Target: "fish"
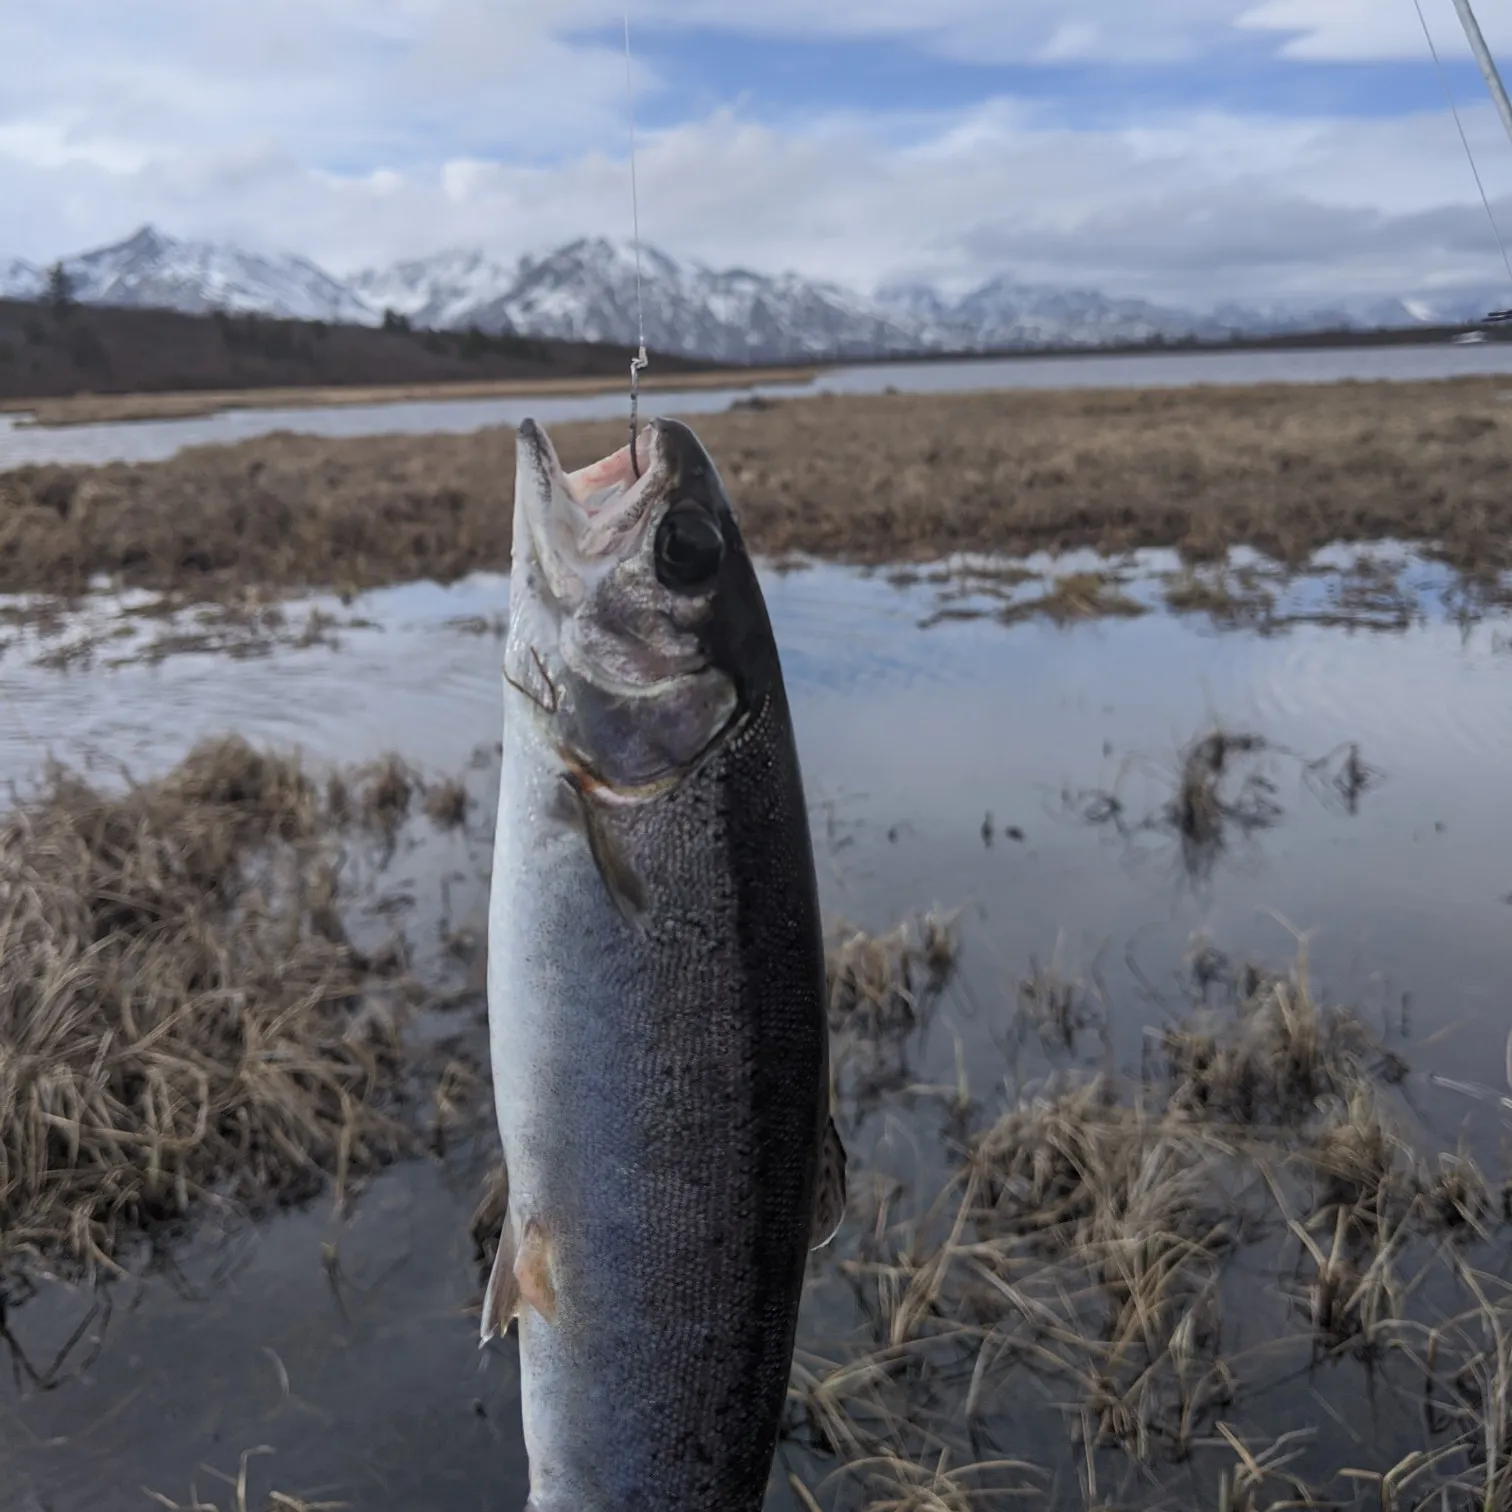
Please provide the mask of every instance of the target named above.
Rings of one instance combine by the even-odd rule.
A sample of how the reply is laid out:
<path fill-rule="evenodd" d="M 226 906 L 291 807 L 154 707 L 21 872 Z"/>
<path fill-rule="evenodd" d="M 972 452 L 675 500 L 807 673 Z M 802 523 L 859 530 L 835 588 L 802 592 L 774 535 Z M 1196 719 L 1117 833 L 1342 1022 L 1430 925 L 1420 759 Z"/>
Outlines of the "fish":
<path fill-rule="evenodd" d="M 786 687 L 766 605 L 721 475 L 694 431 L 678 421 L 654 419 L 612 456 L 568 474 L 544 430 L 528 419 L 518 426 L 499 802 L 490 888 L 487 983 L 493 1087 L 507 1186 L 507 1213 L 483 1305 L 483 1342 L 517 1327 L 523 1431 L 529 1466 L 528 1512 L 757 1512 L 764 1500 L 783 1414 L 809 1253 L 834 1238 L 845 1213 L 845 1150 L 833 1120 L 823 937 L 808 815 Z"/>

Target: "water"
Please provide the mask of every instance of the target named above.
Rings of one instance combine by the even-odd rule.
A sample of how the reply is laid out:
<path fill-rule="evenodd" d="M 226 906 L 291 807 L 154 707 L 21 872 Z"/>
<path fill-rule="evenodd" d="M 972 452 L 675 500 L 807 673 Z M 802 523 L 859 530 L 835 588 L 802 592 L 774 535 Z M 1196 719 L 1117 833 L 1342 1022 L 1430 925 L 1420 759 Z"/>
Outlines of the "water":
<path fill-rule="evenodd" d="M 1034 963 L 1101 975 L 1111 999 L 1114 1056 L 1133 1064 L 1144 1024 L 1158 1017 L 1140 983 L 1171 984 L 1194 931 L 1231 954 L 1283 965 L 1306 929 L 1316 978 L 1329 994 L 1359 1003 L 1413 1064 L 1413 1101 L 1451 1148 L 1461 1126 L 1493 1162 L 1501 1115 L 1422 1074 L 1501 1087 L 1512 960 L 1512 810 L 1505 801 L 1506 752 L 1512 744 L 1512 653 L 1505 619 L 1457 625 L 1444 607 L 1441 569 L 1403 557 L 1396 578 L 1414 608 L 1408 628 L 1389 632 L 1307 622 L 1261 637 L 1159 613 L 1069 626 L 955 617 L 919 630 L 954 588 L 953 608 L 1000 608 L 990 575 L 908 583 L 828 565 L 768 577 L 767 589 L 794 703 L 827 915 L 877 929 L 929 904 L 962 908 L 963 972 L 930 1035 L 912 1047 L 911 1079 L 954 1080 L 957 1036 L 976 1092 L 1003 1075 L 1001 1043 L 1014 984 Z M 465 1305 L 476 1289 L 465 1230 L 488 1149 L 477 1141 L 377 1178 L 339 1232 L 324 1207 L 304 1210 L 189 1251 L 177 1289 L 161 1277 L 119 1292 L 98 1358 L 48 1392 L 0 1386 L 0 1508 L 103 1512 L 143 1506 L 142 1486 L 187 1503 L 191 1484 L 224 1507 L 230 1494 L 199 1467 L 234 1473 L 242 1451 L 267 1444 L 277 1453 L 252 1461 L 253 1485 L 378 1511 L 517 1507 L 526 1494 L 510 1353 L 479 1354 Z M 497 737 L 499 641 L 454 623 L 504 610 L 504 580 L 480 577 L 446 588 L 420 584 L 368 594 L 343 611 L 373 624 L 338 632 L 343 642 L 241 661 L 209 654 L 54 672 L 34 665 L 40 643 L 18 642 L 0 660 L 0 778 L 26 779 L 45 754 L 107 753 L 143 773 L 164 769 L 201 736 L 231 730 L 344 761 L 392 748 L 436 770 L 460 770 Z M 1214 719 L 1269 742 L 1256 761 L 1281 812 L 1273 827 L 1239 836 L 1195 878 L 1174 835 L 1138 824 L 1169 797 L 1180 747 Z M 406 859 L 407 882 L 422 899 L 441 871 L 454 870 L 453 911 L 481 923 L 486 899 L 486 806 L 470 850 Z M 10 1329 L 35 1359 L 48 1359 L 86 1313 L 89 1299 L 57 1288 L 11 1312 Z M 897 1096 L 871 1124 L 902 1143 L 930 1141 L 939 1115 Z M 1349 742 L 1380 776 L 1351 810 L 1326 779 Z M 1282 609 L 1303 614 L 1339 607 L 1341 580 L 1323 573 L 1285 590 Z M 1096 793 L 1117 794 L 1128 833 L 1087 819 Z M 1163 557 L 1147 554 L 1129 591 L 1154 604 Z M 343 1285 L 329 1284 L 319 1245 L 339 1237 Z M 810 1312 L 804 1346 L 822 1346 L 828 1315 Z M 480 1034 L 476 1004 L 452 1024 L 463 1036 Z M 493 770 L 473 767 L 473 789 L 486 805 Z"/>
<path fill-rule="evenodd" d="M 918 393 L 955 392 L 979 389 L 1184 386 L 1197 384 L 1326 383 L 1350 379 L 1408 381 L 1512 373 L 1512 343 L 1459 347 L 1444 343 L 1430 346 L 1388 346 L 1307 350 L 1098 355 L 875 364 L 824 370 L 811 383 L 654 392 L 648 398 L 648 413 L 692 415 L 719 412 L 748 397 L 877 393 L 889 388 Z M 30 463 L 92 464 L 160 460 L 188 446 L 233 442 L 282 430 L 329 436 L 359 436 L 391 433 L 464 432 L 532 417 L 547 425 L 564 421 L 618 417 L 626 412 L 624 394 L 612 393 L 431 401 L 289 409 L 234 410 L 192 419 L 121 422 L 58 428 L 29 427 L 22 417 L 0 415 L 0 470 Z"/>

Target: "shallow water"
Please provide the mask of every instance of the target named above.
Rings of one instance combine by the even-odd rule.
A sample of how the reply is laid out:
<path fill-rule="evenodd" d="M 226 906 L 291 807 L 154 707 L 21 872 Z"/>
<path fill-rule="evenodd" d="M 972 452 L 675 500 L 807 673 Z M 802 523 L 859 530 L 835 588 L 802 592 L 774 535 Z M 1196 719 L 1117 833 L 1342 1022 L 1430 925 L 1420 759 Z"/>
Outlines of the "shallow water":
<path fill-rule="evenodd" d="M 1101 976 L 1110 995 L 1113 1055 L 1135 1064 L 1144 1025 L 1162 1017 L 1142 985 L 1171 986 L 1195 931 L 1234 956 L 1285 964 L 1305 929 L 1317 984 L 1330 995 L 1362 1003 L 1414 1067 L 1409 1095 L 1450 1148 L 1461 1124 L 1493 1163 L 1501 1127 L 1497 1106 L 1430 1083 L 1427 1071 L 1502 1092 L 1512 954 L 1512 806 L 1505 801 L 1506 753 L 1512 746 L 1512 652 L 1505 618 L 1454 623 L 1441 569 L 1401 556 L 1391 574 L 1411 612 L 1400 631 L 1302 621 L 1262 637 L 1160 612 L 1058 627 L 1039 618 L 1004 625 L 991 614 L 1036 590 L 964 562 L 941 582 L 815 566 L 766 579 L 798 725 L 827 914 L 878 930 L 929 904 L 962 909 L 962 972 L 930 1033 L 910 1048 L 912 1079 L 954 1081 L 959 1040 L 973 1091 L 985 1094 L 1007 1071 L 1001 1047 L 1016 981 L 1035 963 Z M 190 1255 L 188 1295 L 157 1278 L 117 1298 L 99 1359 L 49 1392 L 0 1386 L 0 1507 L 97 1512 L 145 1505 L 140 1488 L 229 1499 L 199 1465 L 233 1473 L 243 1450 L 269 1444 L 277 1455 L 252 1461 L 253 1484 L 375 1511 L 519 1507 L 525 1493 L 509 1352 L 478 1354 L 465 1305 L 475 1290 L 466 1231 L 487 1149 L 472 1145 L 380 1176 L 338 1231 L 324 1207 L 284 1216 Z M 480 577 L 448 588 L 420 584 L 368 594 L 339 612 L 373 625 L 336 631 L 341 642 L 243 660 L 196 654 L 55 672 L 34 664 L 43 642 L 18 641 L 0 659 L 0 777 L 25 781 L 47 752 L 160 771 L 203 735 L 233 730 L 336 760 L 363 759 L 389 747 L 435 770 L 470 769 L 481 808 L 471 847 L 435 839 L 405 857 L 393 885 L 431 899 L 446 874 L 456 922 L 480 924 L 485 906 L 490 756 L 499 716 L 498 638 L 456 624 L 505 609 L 504 580 Z M 1174 787 L 1178 750 L 1215 719 L 1269 743 L 1253 762 L 1280 814 L 1191 871 L 1177 838 L 1152 822 Z M 11 1311 L 11 1329 L 34 1358 L 50 1358 L 89 1305 L 61 1288 Z M 894 1152 L 935 1139 L 939 1109 L 885 1096 L 862 1124 Z M 1280 610 L 1327 619 L 1347 584 L 1324 572 L 1282 590 Z M 1330 782 L 1350 742 L 1378 776 L 1352 807 Z M 1132 561 L 1128 594 L 1153 605 L 1167 560 L 1152 553 Z M 333 1289 L 320 1258 L 321 1241 L 337 1237 L 347 1285 Z M 476 1003 L 433 1030 L 478 1037 Z M 1118 797 L 1122 825 L 1089 822 L 1099 794 Z M 805 1345 L 821 1346 L 828 1314 L 807 1316 Z M 947 602 L 955 617 L 919 629 Z"/>
<path fill-rule="evenodd" d="M 751 396 L 878 393 L 892 387 L 903 392 L 932 393 L 980 389 L 1185 386 L 1194 384 L 1325 383 L 1349 379 L 1403 381 L 1512 373 L 1512 344 L 1494 343 L 1466 347 L 1443 345 L 1337 348 L 1313 350 L 1101 355 L 891 363 L 827 369 L 810 383 L 654 392 L 646 401 L 652 413 L 690 415 L 720 412 Z M 234 442 L 278 431 L 334 436 L 471 431 L 532 417 L 548 426 L 565 421 L 616 417 L 625 411 L 623 394 L 607 393 L 233 411 L 188 419 L 118 422 L 57 428 L 32 428 L 19 416 L 0 415 L 0 470 L 32 463 L 96 464 L 114 461 L 145 462 L 165 458 L 188 446 Z"/>

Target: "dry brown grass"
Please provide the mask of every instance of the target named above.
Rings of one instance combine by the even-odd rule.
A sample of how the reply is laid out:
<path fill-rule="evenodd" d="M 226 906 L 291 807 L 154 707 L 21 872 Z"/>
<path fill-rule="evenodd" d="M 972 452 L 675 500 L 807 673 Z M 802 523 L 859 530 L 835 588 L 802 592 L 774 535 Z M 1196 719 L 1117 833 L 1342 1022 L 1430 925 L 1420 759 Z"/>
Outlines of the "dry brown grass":
<path fill-rule="evenodd" d="M 1000 611 L 999 618 L 1008 623 L 1043 615 L 1057 624 L 1067 624 L 1089 619 L 1110 617 L 1133 618 L 1146 613 L 1145 606 L 1118 590 L 1115 576 L 1105 571 L 1083 571 L 1054 576 L 1042 594 L 1010 605 Z"/>
<path fill-rule="evenodd" d="M 1140 546 L 1176 546 L 1192 562 L 1211 561 L 1243 542 L 1295 567 L 1331 541 L 1370 542 L 1387 537 L 1423 543 L 1466 573 L 1483 574 L 1512 565 L 1512 423 L 1503 379 L 1437 382 L 799 399 L 697 418 L 696 425 L 726 475 L 752 546 L 773 556 L 795 551 L 860 562 L 928 561 L 959 550 L 1020 554 L 1091 546 L 1113 553 Z M 494 428 L 466 436 L 394 436 L 348 440 L 276 435 L 225 448 L 195 448 L 163 463 L 90 469 L 36 466 L 0 476 L 0 591 L 80 591 L 94 574 L 215 598 L 247 585 L 361 587 L 425 577 L 443 579 L 507 564 L 514 465 L 512 432 Z M 570 466 L 622 444 L 619 421 L 557 426 L 552 433 Z"/>
<path fill-rule="evenodd" d="M 106 792 L 58 766 L 0 827 L 0 1248 L 87 1269 L 113 1265 L 129 1236 L 177 1221 L 206 1202 L 233 1201 L 253 1207 L 305 1196 L 333 1175 L 339 1184 L 404 1149 L 408 1136 L 389 1112 L 400 1089 L 400 1018 L 410 990 L 398 951 L 365 956 L 346 934 L 339 871 L 343 824 L 388 828 L 408 793 L 399 763 L 320 784 L 295 760 L 230 738 L 202 743 L 165 777 Z"/>
<path fill-rule="evenodd" d="M 225 1483 L 229 1489 L 226 1503 L 202 1499 L 197 1488 L 191 1490 L 189 1503 L 180 1503 L 159 1492 L 145 1491 L 147 1497 L 168 1512 L 344 1512 L 352 1504 L 341 1501 L 304 1501 L 279 1492 L 272 1492 L 264 1499 L 253 1497 L 249 1484 L 249 1460 L 274 1451 L 264 1446 L 242 1453 L 237 1474 L 233 1477 L 210 1467 L 203 1467 L 206 1473 L 214 1479 Z"/>
<path fill-rule="evenodd" d="M 1267 628 L 1274 616 L 1276 598 L 1253 569 L 1241 568 L 1230 572 L 1225 566 L 1192 563 L 1167 582 L 1163 596 L 1167 607 L 1177 614 L 1203 614 L 1217 624 L 1229 627 Z"/>
<path fill-rule="evenodd" d="M 425 801 L 426 812 L 434 824 L 443 829 L 457 829 L 465 824 L 468 810 L 469 798 L 465 785 L 457 779 L 446 779 L 430 787 L 426 794 Z"/>
<path fill-rule="evenodd" d="M 1206 947 L 1193 953 L 1192 1005 L 1154 1036 L 1140 1076 L 1068 1072 L 1026 1089 L 995 1114 L 982 1108 L 955 1175 L 928 1203 L 907 1213 L 880 1183 L 838 1268 L 867 1319 L 854 1343 L 818 1356 L 801 1347 L 790 1392 L 789 1440 L 812 1456 L 796 1496 L 802 1506 L 964 1509 L 968 1506 L 1314 1508 L 1505 1508 L 1512 1493 L 1512 1286 L 1472 1269 L 1467 1250 L 1496 1227 L 1489 1184 L 1467 1154 L 1430 1156 L 1392 1091 L 1404 1071 L 1355 1013 L 1313 993 L 1305 953 L 1285 975 L 1225 966 Z M 1266 1399 L 1305 1389 L 1272 1360 L 1290 1337 L 1307 1358 L 1362 1371 L 1360 1393 L 1420 1393 L 1427 1409 L 1421 1445 L 1356 1438 L 1357 1452 L 1319 1454 L 1316 1429 L 1277 1429 Z M 1018 1014 L 1048 1047 L 1070 1052 L 1075 1038 L 1060 1031 L 1079 1014 L 1092 1021 L 1104 995 L 1039 971 L 1024 982 Z M 1418 1294 L 1455 1286 L 1465 1309 L 1447 1317 Z M 1043 1426 L 1059 1416 L 1067 1439 Z"/>
<path fill-rule="evenodd" d="M 1256 734 L 1215 725 L 1198 734 L 1176 753 L 1173 771 L 1160 770 L 1161 780 L 1170 782 L 1170 796 L 1151 812 L 1132 814 L 1119 790 L 1126 774 L 1144 763 L 1126 761 L 1114 788 L 1062 794 L 1065 805 L 1089 824 L 1110 826 L 1128 842 L 1153 832 L 1174 838 L 1183 871 L 1198 882 L 1210 877 L 1220 861 L 1243 841 L 1275 824 L 1282 816 L 1275 781 L 1266 767 L 1270 758 L 1297 757 Z M 1343 768 L 1335 768 L 1335 753 L 1301 766 L 1309 787 L 1327 802 L 1339 798 L 1352 805 L 1376 779 L 1360 760 L 1357 747 L 1353 749 Z"/>
<path fill-rule="evenodd" d="M 878 935 L 843 924 L 835 926 L 826 956 L 829 1015 L 832 1028 L 876 1033 L 916 1023 L 923 1002 L 940 990 L 953 967 L 959 946 L 952 916 L 931 910 L 909 919 Z"/>

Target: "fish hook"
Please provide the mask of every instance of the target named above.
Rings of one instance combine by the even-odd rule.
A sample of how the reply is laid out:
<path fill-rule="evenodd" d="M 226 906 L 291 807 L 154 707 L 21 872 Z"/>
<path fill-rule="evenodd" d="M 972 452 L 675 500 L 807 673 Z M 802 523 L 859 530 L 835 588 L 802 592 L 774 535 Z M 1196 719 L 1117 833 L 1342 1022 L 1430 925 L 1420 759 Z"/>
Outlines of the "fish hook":
<path fill-rule="evenodd" d="M 630 370 L 630 458 L 633 474 L 637 481 L 642 477 L 637 451 L 638 421 L 638 381 L 640 370 L 646 366 L 648 362 L 646 347 L 642 344 L 637 355 L 631 359 Z"/>

